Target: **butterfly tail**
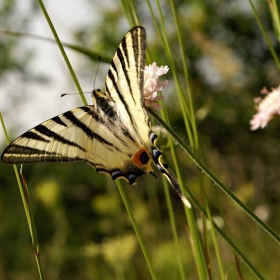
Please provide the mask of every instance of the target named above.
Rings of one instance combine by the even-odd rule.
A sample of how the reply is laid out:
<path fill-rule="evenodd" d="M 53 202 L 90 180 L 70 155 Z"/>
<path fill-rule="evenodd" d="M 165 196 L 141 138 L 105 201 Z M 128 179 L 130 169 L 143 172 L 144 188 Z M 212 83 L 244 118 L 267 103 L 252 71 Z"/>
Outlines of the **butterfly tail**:
<path fill-rule="evenodd" d="M 190 203 L 184 195 L 179 185 L 176 180 L 172 177 L 170 173 L 168 172 L 167 167 L 163 165 L 160 159 L 161 159 L 162 153 L 156 148 L 156 144 L 155 143 L 157 139 L 157 135 L 153 132 L 151 131 L 150 135 L 150 139 L 151 141 L 154 145 L 151 150 L 151 152 L 153 159 L 154 163 L 162 174 L 166 177 L 171 185 L 175 190 L 182 201 L 185 205 L 186 206 L 191 209 L 192 208 Z"/>
<path fill-rule="evenodd" d="M 167 178 L 171 185 L 175 190 L 177 194 L 178 194 L 182 201 L 185 205 L 186 206 L 191 209 L 192 208 L 190 203 L 184 195 L 179 185 L 176 181 L 167 170 L 159 161 L 157 164 L 157 167 L 162 174 Z"/>

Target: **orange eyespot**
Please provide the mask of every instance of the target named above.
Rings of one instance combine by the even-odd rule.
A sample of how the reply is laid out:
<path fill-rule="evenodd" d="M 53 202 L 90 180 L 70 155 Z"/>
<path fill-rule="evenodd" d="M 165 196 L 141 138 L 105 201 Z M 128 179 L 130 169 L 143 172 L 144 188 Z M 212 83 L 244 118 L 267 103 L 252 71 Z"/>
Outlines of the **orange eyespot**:
<path fill-rule="evenodd" d="M 142 148 L 138 152 L 133 155 L 132 160 L 136 165 L 140 167 L 141 166 L 148 163 L 150 158 L 146 150 Z"/>

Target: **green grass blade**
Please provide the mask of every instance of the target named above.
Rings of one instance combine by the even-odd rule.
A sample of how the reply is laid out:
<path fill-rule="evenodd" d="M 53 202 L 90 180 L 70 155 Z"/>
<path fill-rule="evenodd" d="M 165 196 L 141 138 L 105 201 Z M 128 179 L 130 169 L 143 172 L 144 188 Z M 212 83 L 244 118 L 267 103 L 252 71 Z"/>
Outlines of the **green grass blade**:
<path fill-rule="evenodd" d="M 219 226 L 213 220 L 213 226 L 215 229 L 223 238 L 229 245 L 237 254 L 243 262 L 249 269 L 257 278 L 257 279 L 264 280 L 264 278 L 255 268 L 250 262 L 247 258 L 232 241 L 224 232 L 225 231 L 221 230 Z M 196 203 L 195 204 L 200 210 L 204 215 L 206 218 L 210 220 L 207 212 L 200 204 L 195 198 L 196 197 L 192 196 L 192 200 Z"/>
<path fill-rule="evenodd" d="M 158 122 L 170 133 L 183 149 L 190 157 L 199 168 L 212 180 L 214 184 L 220 188 L 226 194 L 248 215 L 260 226 L 273 238 L 274 238 L 277 243 L 280 244 L 280 238 L 278 234 L 269 227 L 257 216 L 244 204 L 217 178 L 195 155 L 191 150 L 175 132 L 172 128 L 167 125 L 156 113 L 151 110 L 152 109 L 147 108 L 146 110 L 154 117 L 155 117 Z M 188 192 L 189 196 L 193 197 L 190 193 L 188 189 Z"/>
<path fill-rule="evenodd" d="M 100 61 L 100 57 L 102 58 L 101 62 L 110 63 L 112 59 L 112 58 L 105 54 L 100 54 L 100 52 L 95 52 L 90 49 L 77 45 L 64 42 L 60 43 L 65 47 L 73 50 L 85 55 L 90 59 L 93 61 L 99 62 Z M 0 30 L 0 33 L 5 34 L 11 35 L 19 37 L 25 37 L 32 38 L 38 40 L 57 44 L 56 40 L 55 40 L 51 38 L 45 37 L 38 35 L 33 34 L 24 32 L 16 32 L 5 30 Z"/>
<path fill-rule="evenodd" d="M 46 10 L 42 1 L 40 0 L 38 0 L 40 6 L 42 11 L 43 12 L 46 19 L 53 34 L 57 44 L 60 50 L 66 64 L 79 93 L 81 98 L 84 105 L 87 105 L 87 102 L 84 95 L 77 78 L 75 73 L 72 67 L 68 58 L 61 42 L 56 31 L 48 14 Z"/>
<path fill-rule="evenodd" d="M 273 47 L 269 37 L 266 31 L 264 26 L 263 25 L 256 9 L 252 1 L 250 0 L 248 0 L 251 6 L 254 13 L 256 19 L 258 23 L 264 37 L 266 41 L 272 55 L 276 63 L 278 68 L 280 69 L 280 63 L 277 55 Z"/>
<path fill-rule="evenodd" d="M 198 231 L 196 220 L 194 213 L 194 209 L 191 209 L 184 207 L 187 219 L 191 234 L 191 237 L 193 241 L 193 251 L 195 258 L 196 263 L 199 276 L 199 279 L 207 279 L 207 265 L 206 265 L 204 253 L 200 235 Z M 184 182 L 182 174 L 179 165 L 175 151 L 175 147 L 174 146 L 173 141 L 171 141 L 170 135 L 168 135 L 172 156 L 174 163 L 175 168 L 179 183 L 182 187 L 184 184 Z M 163 103 L 163 105 L 162 114 L 165 120 L 169 123 L 169 121 L 166 109 L 164 105 Z M 152 111 L 149 108 L 148 112 Z M 188 200 L 188 196 L 186 196 L 187 198 Z"/>
<path fill-rule="evenodd" d="M 164 26 L 164 22 L 162 18 L 161 21 L 162 25 L 160 28 L 157 21 L 153 10 L 150 1 L 146 0 L 148 6 L 155 26 L 162 41 L 164 48 L 166 54 L 168 58 L 168 62 L 170 66 L 173 76 L 177 90 L 177 92 L 180 92 L 179 96 L 180 100 L 180 104 L 184 104 L 186 106 L 181 106 L 182 108 L 183 116 L 186 129 L 189 136 L 190 141 L 194 146 L 192 131 L 189 120 L 190 118 L 190 112 L 186 104 L 180 83 L 177 76 L 174 62 L 168 42 L 167 37 Z M 191 233 L 191 237 L 193 238 L 194 250 L 193 250 L 200 279 L 207 279 L 207 267 L 204 254 L 202 247 L 201 239 L 197 228 L 196 221 L 195 217 L 191 210 L 185 209 L 187 218 Z M 181 186 L 183 185 L 182 177 L 173 144 L 171 143 L 171 150 L 177 175 Z M 164 120 L 168 123 L 168 115 L 165 109 L 161 111 Z M 160 15 L 162 15 L 161 10 L 158 3 L 158 10 Z M 164 35 L 162 37 L 162 31 Z"/>
<path fill-rule="evenodd" d="M 170 223 L 171 228 L 174 241 L 176 258 L 177 258 L 177 262 L 179 267 L 180 277 L 183 280 L 187 278 L 185 278 L 185 274 L 182 257 L 181 250 L 179 243 L 178 235 L 175 222 L 174 213 L 173 207 L 171 201 L 169 190 L 166 179 L 163 182 L 163 186 L 165 197 L 167 204 L 168 213 L 169 217 Z"/>
<path fill-rule="evenodd" d="M 41 264 L 40 257 L 40 251 L 35 222 L 29 196 L 29 194 L 26 183 L 25 185 L 24 183 L 25 188 L 23 188 L 17 167 L 14 163 L 13 166 L 16 178 L 19 188 L 20 193 L 22 200 L 27 220 L 30 233 L 33 246 L 35 254 L 35 257 L 39 274 L 41 280 L 43 280 L 44 276 Z M 0 113 L 0 119 L 6 140 L 7 144 L 9 144 L 10 143 L 8 135 L 3 118 L 1 112 Z"/>
<path fill-rule="evenodd" d="M 116 184 L 118 188 L 125 206 L 130 219 L 141 248 L 147 264 L 151 275 L 154 280 L 157 279 L 156 275 L 152 266 L 151 260 L 148 253 L 145 245 L 138 227 L 132 212 L 131 208 L 124 191 L 120 182 L 116 180 Z"/>
<path fill-rule="evenodd" d="M 188 103 L 182 91 L 179 91 L 178 93 L 182 102 L 181 108 L 185 115 L 187 113 L 183 111 L 185 111 L 187 107 L 188 108 L 190 121 L 192 130 L 193 142 L 194 143 L 193 147 L 195 150 L 198 149 L 198 138 L 196 122 L 195 114 L 193 104 L 192 92 L 190 84 L 191 84 L 190 81 L 188 69 L 186 61 L 186 57 L 183 44 L 183 41 L 180 30 L 177 13 L 175 7 L 174 1 L 170 0 L 169 2 L 171 7 L 172 14 L 174 19 L 179 46 L 181 59 L 183 67 L 184 77 L 184 78 L 186 82 L 187 90 L 186 90 L 188 98 Z M 166 38 L 168 37 L 165 34 Z"/>
<path fill-rule="evenodd" d="M 277 2 L 276 0 L 270 0 L 272 1 L 268 1 L 268 3 L 270 7 L 272 18 L 274 25 L 275 31 L 279 42 L 280 40 L 280 22 L 279 11 L 278 7 Z"/>

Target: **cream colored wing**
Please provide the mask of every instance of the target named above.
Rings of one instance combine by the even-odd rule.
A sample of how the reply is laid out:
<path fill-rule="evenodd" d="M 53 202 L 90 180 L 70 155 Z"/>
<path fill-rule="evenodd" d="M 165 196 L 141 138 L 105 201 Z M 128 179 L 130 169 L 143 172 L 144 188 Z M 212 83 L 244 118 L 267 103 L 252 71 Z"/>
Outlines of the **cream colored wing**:
<path fill-rule="evenodd" d="M 126 139 L 123 135 L 121 127 L 122 123 L 108 123 L 96 113 L 93 106 L 84 106 L 64 113 L 49 120 L 33 128 L 22 135 L 12 142 L 4 151 L 2 157 L 2 162 L 7 163 L 22 163 L 51 162 L 67 162 L 84 160 L 100 172 L 105 172 L 111 175 L 114 180 L 121 177 L 127 179 L 132 185 L 136 177 L 141 175 L 146 172 L 143 167 L 139 168 L 133 161 L 133 156 L 139 149 L 131 139 Z"/>

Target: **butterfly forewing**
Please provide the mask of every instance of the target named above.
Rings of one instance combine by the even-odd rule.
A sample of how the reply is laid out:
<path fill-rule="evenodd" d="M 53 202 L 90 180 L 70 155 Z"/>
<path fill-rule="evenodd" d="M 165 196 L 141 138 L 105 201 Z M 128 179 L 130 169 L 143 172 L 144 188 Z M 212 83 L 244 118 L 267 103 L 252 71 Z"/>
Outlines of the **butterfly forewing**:
<path fill-rule="evenodd" d="M 110 162 L 105 154 L 123 151 L 127 149 L 127 145 L 122 141 L 116 142 L 116 138 L 121 137 L 108 124 L 97 117 L 93 106 L 85 106 L 77 108 L 55 117 L 35 127 L 14 140 L 12 144 L 7 147 L 2 156 L 2 161 L 6 163 L 29 163 L 43 161 L 66 161 L 89 160 L 93 161 L 93 157 L 97 157 L 97 161 L 105 165 L 105 162 Z M 99 154 L 101 156 L 95 156 Z"/>
<path fill-rule="evenodd" d="M 120 117 L 130 130 L 130 132 L 137 139 L 144 134 L 148 137 L 147 133 L 142 132 L 140 135 L 138 127 L 145 128 L 148 132 L 147 121 L 147 116 L 142 107 L 144 75 L 144 71 L 146 52 L 146 33 L 144 27 L 136 27 L 127 33 L 116 52 L 114 56 L 106 78 L 105 87 L 107 92 L 116 102 L 116 107 L 120 113 Z"/>

